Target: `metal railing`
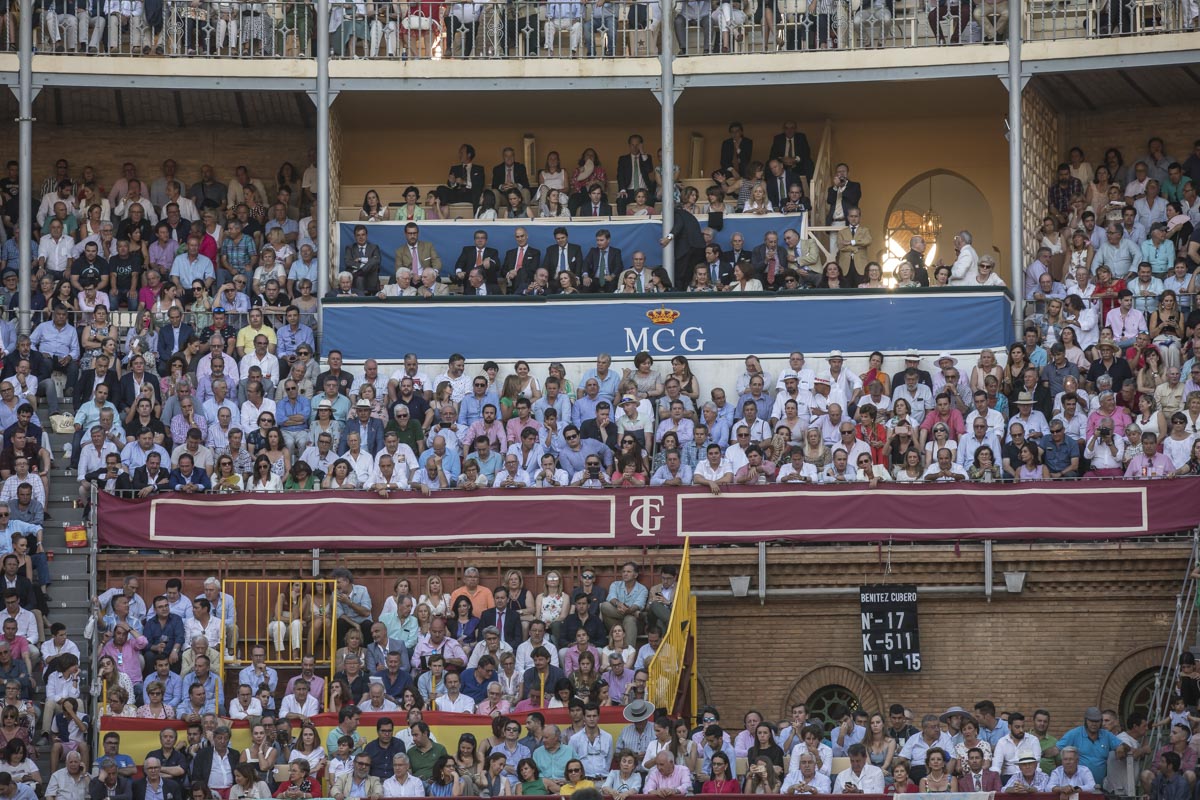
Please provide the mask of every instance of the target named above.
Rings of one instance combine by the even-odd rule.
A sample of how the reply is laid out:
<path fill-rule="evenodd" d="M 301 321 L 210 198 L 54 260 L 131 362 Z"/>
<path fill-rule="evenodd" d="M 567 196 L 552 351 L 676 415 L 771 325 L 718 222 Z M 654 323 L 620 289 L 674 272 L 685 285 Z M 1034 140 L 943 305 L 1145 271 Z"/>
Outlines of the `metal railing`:
<path fill-rule="evenodd" d="M 378 2 L 357 0 L 331 4 L 329 49 L 333 58 L 406 59 L 481 59 L 657 57 L 661 42 L 661 9 L 652 0 L 461 2 Z M 677 55 L 770 53 L 1006 43 L 1010 21 L 1010 0 L 775 0 L 677 0 L 672 22 Z M 41 52 L 76 54 L 157 55 L 181 57 L 314 58 L 316 51 L 315 4 L 307 0 L 273 0 L 266 2 L 167 0 L 161 14 L 148 19 L 138 0 L 124 0 L 131 14 L 106 14 L 100 0 L 84 0 L 85 7 L 73 14 L 43 13 L 39 32 Z M 1024 36 L 1031 41 L 1196 31 L 1199 23 L 1189 0 L 1023 0 Z M 0 25 L 0 48 L 11 41 Z"/>
<path fill-rule="evenodd" d="M 656 707 L 676 711 L 680 680 L 689 661 L 693 667 L 689 670 L 691 684 L 688 691 L 690 707 L 686 711 L 687 718 L 695 718 L 698 693 L 696 638 L 697 621 L 696 600 L 690 584 L 690 539 L 686 539 L 675 588 L 669 622 L 654 656 L 648 666 L 647 699 Z"/>
<path fill-rule="evenodd" d="M 1024 37 L 1031 40 L 1128 36 L 1195 31 L 1199 25 L 1196 10 L 1189 0 L 1024 0 Z"/>
<path fill-rule="evenodd" d="M 337 589 L 335 581 L 327 579 L 225 579 L 221 589 L 232 597 L 237 618 L 235 631 L 227 630 L 226 619 L 222 618 L 222 641 L 228 643 L 232 637 L 241 641 L 245 656 L 241 663 L 248 663 L 250 650 L 259 644 L 266 649 L 266 665 L 299 667 L 305 654 L 314 656 L 319 667 L 328 667 L 330 680 L 325 683 L 326 695 L 323 699 L 323 707 L 328 707 L 328 691 L 333 677 L 337 646 Z M 221 646 L 221 675 L 226 667 L 226 648 Z M 299 600 L 291 592 L 293 584 L 302 587 Z"/>
<path fill-rule="evenodd" d="M 313 3 L 302 0 L 270 0 L 266 2 L 209 2 L 205 0 L 166 0 L 160 13 L 148 18 L 140 0 L 124 0 L 118 4 L 123 13 L 104 13 L 113 5 L 94 0 L 81 0 L 81 9 L 72 14 L 57 14 L 51 10 L 43 12 L 39 50 L 47 53 L 257 58 L 314 58 L 315 10 Z"/>

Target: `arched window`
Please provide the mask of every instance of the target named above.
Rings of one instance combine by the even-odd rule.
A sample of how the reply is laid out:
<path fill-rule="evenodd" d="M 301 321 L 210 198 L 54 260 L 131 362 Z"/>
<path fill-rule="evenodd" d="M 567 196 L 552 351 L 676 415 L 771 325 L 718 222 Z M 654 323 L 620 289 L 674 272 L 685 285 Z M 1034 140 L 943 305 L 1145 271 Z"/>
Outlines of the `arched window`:
<path fill-rule="evenodd" d="M 1138 712 L 1149 715 L 1151 702 L 1154 692 L 1156 680 L 1159 673 L 1159 668 L 1150 668 L 1142 671 L 1129 681 L 1122 692 L 1119 707 L 1122 723 L 1134 712 Z"/>
<path fill-rule="evenodd" d="M 841 685 L 830 684 L 820 688 L 808 698 L 807 705 L 810 721 L 820 722 L 827 732 L 835 728 L 838 721 L 833 719 L 829 710 L 836 704 L 843 704 L 849 708 L 852 713 L 862 708 L 859 699 L 852 691 Z"/>

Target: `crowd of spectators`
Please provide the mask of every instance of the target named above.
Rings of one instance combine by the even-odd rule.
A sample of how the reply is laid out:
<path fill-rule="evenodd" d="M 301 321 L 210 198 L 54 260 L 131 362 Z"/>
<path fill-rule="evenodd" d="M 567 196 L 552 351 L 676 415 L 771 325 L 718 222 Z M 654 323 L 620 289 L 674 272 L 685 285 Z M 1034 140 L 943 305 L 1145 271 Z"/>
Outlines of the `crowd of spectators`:
<path fill-rule="evenodd" d="M 523 360 L 506 376 L 494 361 L 469 375 L 463 355 L 453 354 L 435 377 L 410 353 L 390 376 L 370 359 L 360 375 L 343 369 L 340 353 L 331 351 L 327 369 L 311 379 L 300 361 L 275 385 L 263 336 L 239 405 L 203 367 L 235 363 L 215 337 L 206 356 L 198 356 L 199 388 L 180 362 L 178 379 L 163 385 L 167 414 L 151 396 L 157 382 L 110 413 L 128 419 L 119 443 L 106 423 L 83 419 L 95 401 L 77 411 L 80 433 L 90 431 L 79 473 L 83 494 L 93 482 L 103 491 L 142 497 L 167 492 L 366 490 L 388 497 L 397 492 L 572 487 L 592 488 L 697 485 L 718 493 L 728 486 L 779 483 L 1030 481 L 1084 477 L 1168 478 L 1200 474 L 1200 334 L 1193 319 L 1175 367 L 1146 355 L 1154 347 L 1144 335 L 1126 349 L 1107 332 L 1092 349 L 1043 344 L 1035 327 L 1010 347 L 1003 365 L 989 349 L 970 366 L 943 352 L 926 367 L 918 350 L 906 352 L 902 368 L 890 375 L 877 351 L 862 374 L 849 371 L 839 350 L 813 365 L 798 351 L 776 377 L 751 355 L 733 386 L 703 387 L 683 355 L 671 359 L 669 373 L 656 370 L 652 355 L 639 352 L 630 368 L 618 369 L 606 353 L 573 385 L 561 363 L 539 378 Z"/>
<path fill-rule="evenodd" d="M 508 8 L 493 8 L 487 2 L 459 2 L 447 4 L 379 2 L 330 4 L 330 50 L 332 57 L 371 58 L 479 58 L 656 56 L 661 50 L 661 5 L 650 0 L 621 3 L 541 2 L 523 0 Z M 89 5 L 79 9 L 51 2 L 37 8 L 34 26 L 41 49 L 55 53 L 257 57 L 312 57 L 316 52 L 315 4 L 295 1 L 200 5 L 174 2 L 148 6 Z M 681 56 L 691 53 L 774 52 L 895 45 L 909 42 L 893 25 L 894 5 L 880 0 L 852 9 L 850 2 L 827 2 L 811 7 L 730 0 L 720 3 L 679 2 L 673 23 L 674 51 Z M 1008 30 L 1007 0 L 990 0 L 973 5 L 936 3 L 915 13 L 938 44 L 1005 40 Z M 0 17 L 0 47 L 16 50 L 12 21 Z"/>
<path fill-rule="evenodd" d="M 265 641 L 243 645 L 247 666 L 216 648 L 238 651 L 235 601 L 213 577 L 195 598 L 186 597 L 177 578 L 147 606 L 133 577 L 97 598 L 94 622 L 102 657 L 97 683 L 102 715 L 177 721 L 159 733 L 160 747 L 135 758 L 121 751 L 120 734 L 108 731 L 89 776 L 86 749 L 66 745 L 78 724 L 74 694 L 46 697 L 64 711 L 53 715 L 54 759 L 46 797 L 129 796 L 259 798 L 549 795 L 622 798 L 634 794 L 823 794 L 992 791 L 1069 795 L 1105 791 L 1117 796 L 1147 795 L 1154 800 L 1186 800 L 1194 784 L 1195 752 L 1187 722 L 1195 677 L 1185 673 L 1171 708 L 1169 741 L 1155 749 L 1147 716 L 1134 711 L 1122 724 L 1115 711 L 1087 708 L 1080 724 L 1055 735 L 1046 709 L 999 712 L 990 700 L 916 715 L 899 702 L 873 712 L 834 702 L 819 718 L 800 700 L 781 721 L 748 709 L 739 728 L 712 706 L 701 707 L 695 719 L 671 717 L 647 699 L 648 668 L 668 622 L 677 588 L 674 565 L 657 567 L 658 583 L 647 587 L 635 563 L 626 563 L 606 590 L 597 585 L 596 569 L 582 567 L 571 590 L 556 569 L 544 573 L 540 594 L 528 589 L 520 570 L 509 570 L 497 586 L 485 586 L 476 567 L 464 569 L 461 585 L 452 590 L 437 574 L 425 575 L 423 587 L 401 576 L 382 603 L 342 567 L 328 574 L 337 589 L 325 608 L 304 582 L 283 587 Z M 424 715 L 433 711 L 490 716 L 492 735 L 439 742 Z M 615 732 L 601 726 L 602 710 L 620 706 L 626 723 Z M 230 721 L 247 722 L 248 747 L 230 748 Z M 271 647 L 275 658 L 290 652 L 299 667 L 277 669 L 266 664 Z M 327 652 L 329 635 L 337 638 L 333 665 L 317 664 L 312 652 Z M 337 725 L 322 737 L 313 719 L 325 711 L 336 716 Z M 17 781 L 38 785 L 40 774 L 0 767 Z M 545 709 L 566 709 L 569 724 L 546 724 Z M 16 706 L 5 709 L 5 731 L 23 724 Z M 57 688 L 61 657 L 48 666 Z M 359 724 L 363 714 L 372 714 L 374 732 Z"/>

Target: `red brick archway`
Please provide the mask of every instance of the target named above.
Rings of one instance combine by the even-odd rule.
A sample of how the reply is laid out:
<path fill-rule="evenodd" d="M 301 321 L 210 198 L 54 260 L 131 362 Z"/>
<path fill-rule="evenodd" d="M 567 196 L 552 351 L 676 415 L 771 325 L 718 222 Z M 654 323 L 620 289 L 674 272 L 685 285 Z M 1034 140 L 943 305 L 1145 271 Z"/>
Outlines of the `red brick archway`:
<path fill-rule="evenodd" d="M 875 686 L 859 671 L 845 664 L 835 663 L 818 667 L 800 677 L 791 687 L 779 712 L 780 719 L 787 720 L 790 716 L 792 703 L 805 702 L 814 693 L 825 686 L 834 685 L 843 686 L 857 696 L 862 707 L 870 711 L 877 711 L 884 708 L 882 696 Z"/>
<path fill-rule="evenodd" d="M 1162 644 L 1142 646 L 1126 652 L 1114 660 L 1114 666 L 1101 686 L 1098 696 L 1099 707 L 1104 708 L 1120 709 L 1123 694 L 1131 681 L 1140 674 L 1148 670 L 1160 668 L 1166 652 L 1166 646 Z"/>

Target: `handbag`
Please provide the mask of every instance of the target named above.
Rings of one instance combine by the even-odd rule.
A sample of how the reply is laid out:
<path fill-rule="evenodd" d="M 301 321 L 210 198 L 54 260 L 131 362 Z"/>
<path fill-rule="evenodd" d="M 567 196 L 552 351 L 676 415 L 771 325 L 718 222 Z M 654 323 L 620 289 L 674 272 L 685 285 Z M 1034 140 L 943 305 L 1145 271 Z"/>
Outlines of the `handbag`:
<path fill-rule="evenodd" d="M 49 420 L 49 424 L 52 431 L 57 434 L 74 434 L 74 416 L 68 413 L 63 412 L 50 415 Z"/>

